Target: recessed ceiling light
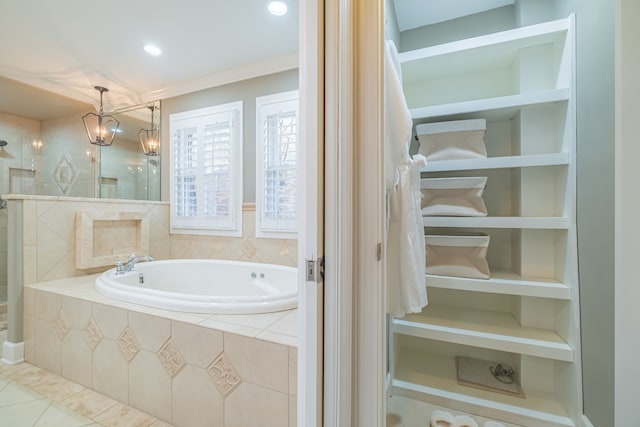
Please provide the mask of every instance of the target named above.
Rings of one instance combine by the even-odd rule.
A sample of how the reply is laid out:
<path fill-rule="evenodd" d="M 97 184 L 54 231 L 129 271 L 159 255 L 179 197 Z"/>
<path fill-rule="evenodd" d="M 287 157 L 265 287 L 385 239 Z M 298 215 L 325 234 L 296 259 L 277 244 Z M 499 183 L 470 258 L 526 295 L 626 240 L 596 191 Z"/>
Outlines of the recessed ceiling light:
<path fill-rule="evenodd" d="M 153 56 L 158 56 L 162 54 L 162 53 L 161 49 L 156 46 L 151 44 L 148 44 L 144 46 L 144 50 L 149 54 Z"/>
<path fill-rule="evenodd" d="M 270 0 L 267 7 L 270 13 L 277 16 L 282 16 L 286 14 L 288 9 L 288 7 L 286 1 L 280 0 Z"/>

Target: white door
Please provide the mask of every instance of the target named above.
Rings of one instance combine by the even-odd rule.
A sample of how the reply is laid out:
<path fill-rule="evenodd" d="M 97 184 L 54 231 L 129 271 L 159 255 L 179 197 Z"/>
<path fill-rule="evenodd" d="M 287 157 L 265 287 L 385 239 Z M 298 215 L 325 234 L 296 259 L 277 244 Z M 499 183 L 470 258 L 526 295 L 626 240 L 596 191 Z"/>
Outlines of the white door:
<path fill-rule="evenodd" d="M 298 181 L 300 214 L 300 225 L 298 245 L 299 296 L 298 381 L 297 425 L 303 427 L 322 426 L 322 387 L 323 285 L 321 263 L 324 253 L 324 212 L 323 195 L 324 167 L 324 119 L 323 68 L 324 2 L 320 0 L 309 0 L 300 2 L 300 91 L 299 166 Z"/>

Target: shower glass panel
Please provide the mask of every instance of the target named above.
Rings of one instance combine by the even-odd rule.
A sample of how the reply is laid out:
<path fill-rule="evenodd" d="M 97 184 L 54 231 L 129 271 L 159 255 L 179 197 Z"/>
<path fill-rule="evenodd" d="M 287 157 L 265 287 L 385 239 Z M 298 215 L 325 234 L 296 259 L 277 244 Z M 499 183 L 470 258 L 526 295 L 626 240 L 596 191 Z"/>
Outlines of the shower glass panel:
<path fill-rule="evenodd" d="M 46 119 L 25 118 L 23 113 L 0 112 L 0 142 L 0 165 L 0 194 L 15 194 L 148 200 L 160 200 L 160 158 L 156 156 L 145 156 L 138 138 L 138 130 L 150 128 L 149 105 L 143 104 L 112 113 L 122 124 L 112 147 L 97 147 L 88 142 L 81 116 L 93 107 L 87 106 L 75 112 L 67 112 L 59 118 L 52 114 Z M 7 298 L 7 209 L 0 203 L 0 306 Z M 156 109 L 156 119 L 160 115 Z M 155 105 L 159 110 L 159 101 Z"/>

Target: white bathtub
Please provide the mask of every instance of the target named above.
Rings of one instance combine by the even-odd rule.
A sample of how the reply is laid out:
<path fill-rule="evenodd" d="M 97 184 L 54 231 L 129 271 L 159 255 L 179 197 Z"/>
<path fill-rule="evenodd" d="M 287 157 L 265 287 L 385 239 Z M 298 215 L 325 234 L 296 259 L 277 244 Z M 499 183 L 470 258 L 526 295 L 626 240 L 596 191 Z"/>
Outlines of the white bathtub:
<path fill-rule="evenodd" d="M 231 261 L 215 260 L 185 259 L 187 260 L 167 260 L 137 263 L 131 272 L 117 275 L 115 268 L 105 272 L 96 279 L 95 288 L 99 293 L 118 300 L 175 311 L 198 313 L 227 314 L 245 314 L 273 312 L 295 308 L 297 304 L 297 269 L 278 265 Z"/>

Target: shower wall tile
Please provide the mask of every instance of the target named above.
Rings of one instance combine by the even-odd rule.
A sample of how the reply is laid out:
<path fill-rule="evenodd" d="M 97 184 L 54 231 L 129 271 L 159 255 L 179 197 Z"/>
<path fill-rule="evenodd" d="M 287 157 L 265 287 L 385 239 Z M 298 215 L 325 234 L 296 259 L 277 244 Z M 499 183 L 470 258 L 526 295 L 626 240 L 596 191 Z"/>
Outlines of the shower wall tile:
<path fill-rule="evenodd" d="M 243 210 L 242 227 L 242 237 L 209 236 L 174 234 L 171 235 L 171 258 L 198 258 L 245 261 L 293 266 L 297 266 L 297 239 L 255 238 L 255 207 L 246 206 Z"/>
<path fill-rule="evenodd" d="M 108 212 L 135 212 L 143 214 L 149 225 L 149 254 L 157 259 L 165 259 L 171 257 L 171 239 L 169 235 L 168 221 L 169 209 L 168 203 L 156 202 L 139 202 L 92 199 L 78 199 L 41 196 L 25 196 L 23 203 L 23 245 L 24 263 L 23 268 L 24 282 L 28 284 L 95 273 L 107 269 L 107 267 L 84 269 L 76 269 L 76 234 L 75 223 L 76 211 L 101 213 Z"/>
<path fill-rule="evenodd" d="M 149 246 L 149 255 L 157 259 L 178 258 L 195 258 L 249 261 L 293 266 L 297 265 L 297 240 L 287 239 L 255 238 L 255 210 L 246 207 L 243 211 L 243 237 L 229 237 L 169 234 L 169 204 L 165 202 L 140 202 L 88 199 L 77 199 L 41 196 L 25 196 L 23 203 L 23 277 L 26 284 L 96 273 L 104 270 L 108 267 L 84 269 L 76 269 L 76 239 L 75 220 L 76 212 L 142 212 L 148 224 Z M 4 285 L 3 280 L 0 276 L 0 286 Z M 0 267 L 3 256 L 0 252 Z"/>

